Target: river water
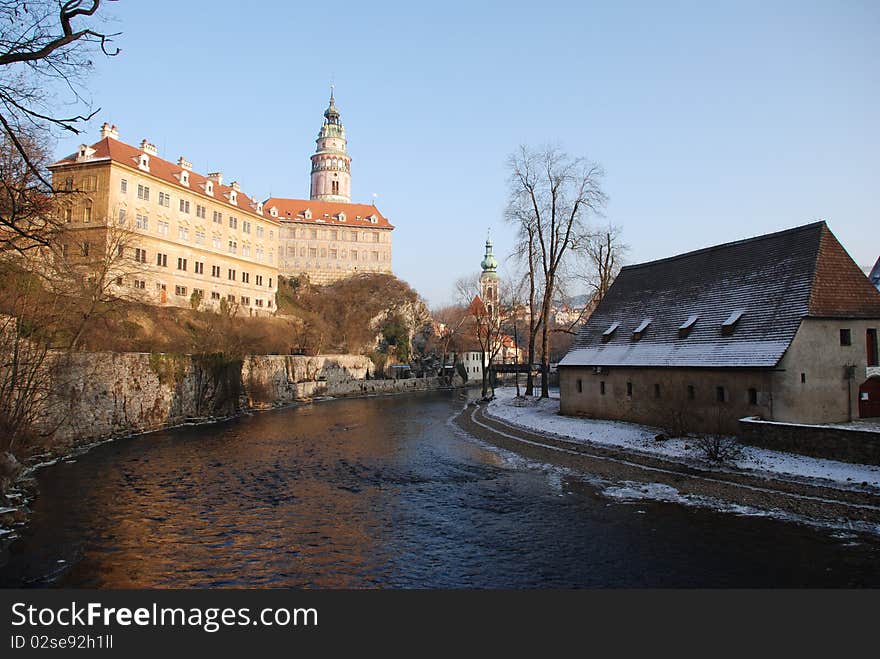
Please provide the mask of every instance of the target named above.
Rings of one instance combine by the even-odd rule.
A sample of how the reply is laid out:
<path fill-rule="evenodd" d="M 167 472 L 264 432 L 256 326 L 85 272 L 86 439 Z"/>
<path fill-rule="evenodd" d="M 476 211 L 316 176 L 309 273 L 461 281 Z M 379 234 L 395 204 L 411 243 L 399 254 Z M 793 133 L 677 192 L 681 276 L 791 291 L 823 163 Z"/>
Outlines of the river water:
<path fill-rule="evenodd" d="M 880 586 L 880 540 L 760 517 L 746 517 L 665 503 L 624 503 L 603 498 L 598 488 L 582 478 L 484 446 L 451 425 L 450 419 L 463 405 L 460 392 L 443 392 L 405 396 L 331 401 L 259 414 L 215 426 L 177 429 L 104 444 L 77 458 L 41 470 L 32 519 L 0 562 L 0 585 L 115 588 L 226 587 L 408 588 Z"/>

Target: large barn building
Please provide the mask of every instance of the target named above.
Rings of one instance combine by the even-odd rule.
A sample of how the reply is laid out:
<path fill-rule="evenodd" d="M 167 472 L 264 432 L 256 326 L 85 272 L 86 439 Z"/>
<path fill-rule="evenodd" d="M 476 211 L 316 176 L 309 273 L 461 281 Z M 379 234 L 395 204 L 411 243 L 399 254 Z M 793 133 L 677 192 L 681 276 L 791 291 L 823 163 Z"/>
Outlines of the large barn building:
<path fill-rule="evenodd" d="M 739 418 L 755 416 L 768 420 L 811 424 L 849 421 L 854 418 L 880 416 L 880 375 L 877 332 L 880 327 L 880 294 L 822 221 L 796 228 L 623 268 L 606 296 L 581 330 L 571 350 L 560 363 L 561 413 L 625 420 L 678 430 L 736 433 Z"/>

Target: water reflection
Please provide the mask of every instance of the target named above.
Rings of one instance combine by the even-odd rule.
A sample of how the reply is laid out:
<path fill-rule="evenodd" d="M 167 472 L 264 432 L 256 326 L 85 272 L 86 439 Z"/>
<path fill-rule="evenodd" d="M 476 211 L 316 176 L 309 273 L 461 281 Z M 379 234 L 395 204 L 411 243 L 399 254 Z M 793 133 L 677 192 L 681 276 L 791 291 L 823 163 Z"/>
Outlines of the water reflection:
<path fill-rule="evenodd" d="M 830 533 L 766 519 L 743 518 L 663 504 L 620 505 L 600 497 L 592 486 L 554 469 L 531 466 L 461 436 L 446 421 L 461 404 L 456 394 L 428 394 L 403 397 L 336 401 L 253 416 L 220 426 L 184 429 L 103 445 L 72 464 L 58 464 L 39 473 L 41 491 L 31 523 L 0 569 L 0 583 L 110 588 L 171 587 L 470 587 L 879 585 L 877 541 L 834 538 Z"/>

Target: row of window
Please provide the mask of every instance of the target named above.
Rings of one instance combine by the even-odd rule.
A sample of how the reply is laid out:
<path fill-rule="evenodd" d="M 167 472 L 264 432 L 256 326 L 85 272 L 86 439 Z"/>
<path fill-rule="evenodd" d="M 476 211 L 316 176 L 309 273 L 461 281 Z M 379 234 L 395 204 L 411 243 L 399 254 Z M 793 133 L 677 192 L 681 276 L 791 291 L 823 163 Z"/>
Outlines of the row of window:
<path fill-rule="evenodd" d="M 715 401 L 721 403 L 730 402 L 729 390 L 725 387 L 720 385 L 715 387 Z M 758 405 L 758 390 L 750 387 L 747 391 L 748 401 L 750 405 Z M 697 391 L 695 385 L 690 384 L 686 386 L 686 396 L 688 400 L 696 400 L 697 396 Z M 653 383 L 652 396 L 655 399 L 662 399 L 662 389 L 660 383 Z M 627 398 L 635 398 L 635 388 L 633 382 L 626 382 L 626 394 Z M 598 384 L 600 395 L 605 396 L 608 388 L 605 381 L 600 381 Z M 583 379 L 576 379 L 576 391 L 583 394 Z M 805 382 L 805 374 L 802 374 L 802 382 Z"/>
<path fill-rule="evenodd" d="M 200 299 L 205 300 L 205 293 L 204 289 L 196 288 L 190 290 L 187 286 L 179 285 L 175 285 L 175 296 L 184 297 L 196 296 Z M 241 296 L 238 298 L 233 294 L 226 294 L 226 300 L 232 303 L 237 303 L 243 306 L 251 306 L 252 301 L 249 296 Z M 271 308 L 274 305 L 271 299 L 254 298 L 253 302 L 253 306 L 262 308 L 263 307 Z M 142 290 L 146 288 L 146 281 L 142 279 L 134 279 L 131 286 L 136 289 Z M 161 294 L 168 289 L 166 284 L 161 282 L 156 282 L 156 291 Z M 215 290 L 211 292 L 211 300 L 217 301 L 223 299 L 219 291 Z M 116 282 L 118 286 L 123 286 L 124 282 L 123 278 L 117 278 Z"/>
<path fill-rule="evenodd" d="M 237 269 L 227 268 L 227 278 L 231 281 L 235 281 L 239 280 L 243 283 L 250 283 L 250 273 L 242 271 L 237 273 Z M 177 270 L 184 272 L 188 271 L 190 263 L 188 258 L 177 257 Z M 160 267 L 168 267 L 168 255 L 164 253 L 156 253 L 156 265 Z M 146 263 L 146 250 L 139 248 L 135 248 L 134 254 L 134 258 L 137 262 Z M 200 261 L 193 261 L 193 267 L 192 271 L 196 274 L 204 274 L 204 262 Z M 211 276 L 217 278 L 221 276 L 221 266 L 211 265 Z M 255 284 L 262 287 L 264 278 L 263 275 L 255 275 Z M 268 278 L 268 287 L 272 289 L 273 283 L 273 277 Z"/>
<path fill-rule="evenodd" d="M 378 243 L 382 241 L 380 232 L 376 231 L 368 232 L 362 232 L 333 229 L 311 229 L 291 227 L 287 229 L 286 234 L 288 238 L 294 238 L 316 240 L 320 240 L 339 241 L 340 237 L 342 241 L 353 242 L 371 242 Z"/>
<path fill-rule="evenodd" d="M 880 350 L 878 350 L 878 332 L 877 328 L 868 328 L 866 331 L 866 352 L 867 366 L 871 367 L 880 365 Z M 840 346 L 847 347 L 852 345 L 852 333 L 850 328 L 841 328 L 839 331 Z"/>
<path fill-rule="evenodd" d="M 388 260 L 390 253 L 375 251 L 369 252 L 366 250 L 361 251 L 355 250 L 339 250 L 335 248 L 307 248 L 302 245 L 299 249 L 299 257 L 304 258 L 315 259 L 319 258 L 324 259 L 328 258 L 334 260 L 341 258 L 354 261 L 363 260 L 370 260 L 375 261 Z M 288 245 L 286 256 L 295 258 L 297 255 L 296 245 Z"/>
<path fill-rule="evenodd" d="M 151 190 L 148 185 L 138 184 L 137 199 L 149 202 L 151 198 Z M 158 205 L 169 208 L 171 198 L 170 193 L 160 190 L 158 194 Z M 191 214 L 191 201 L 180 197 L 178 208 L 180 213 Z M 197 203 L 195 207 L 196 217 L 207 220 L 207 207 Z M 228 215 L 228 228 L 237 230 L 239 226 L 239 217 Z M 248 220 L 243 220 L 240 227 L 244 233 L 250 234 L 254 228 L 252 222 Z M 212 217 L 213 224 L 223 224 L 223 212 L 214 210 Z M 258 238 L 263 238 L 265 231 L 265 227 L 257 225 L 255 233 Z M 126 179 L 121 179 L 121 192 L 126 194 L 128 185 Z M 269 229 L 269 239 L 274 241 L 274 230 Z"/>

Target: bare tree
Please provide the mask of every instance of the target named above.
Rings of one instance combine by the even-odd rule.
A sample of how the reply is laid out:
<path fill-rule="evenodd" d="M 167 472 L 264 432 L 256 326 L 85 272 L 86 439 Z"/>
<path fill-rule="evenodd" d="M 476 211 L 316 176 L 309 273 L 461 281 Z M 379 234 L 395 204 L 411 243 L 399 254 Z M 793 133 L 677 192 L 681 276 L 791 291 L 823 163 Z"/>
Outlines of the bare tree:
<path fill-rule="evenodd" d="M 82 97 L 81 84 L 84 73 L 92 67 L 91 54 L 98 49 L 110 57 L 121 52 L 110 44 L 115 34 L 108 34 L 82 24 L 89 19 L 93 21 L 101 6 L 101 0 L 0 0 L 0 128 L 16 149 L 28 167 L 47 190 L 53 189 L 44 170 L 31 156 L 25 138 L 35 131 L 59 131 L 80 134 L 80 126 L 100 110 L 89 111 L 89 103 Z M 65 87 L 72 96 L 74 104 L 85 108 L 85 113 L 60 115 L 53 108 L 56 88 Z"/>
<path fill-rule="evenodd" d="M 494 394 L 490 374 L 491 368 L 503 346 L 503 325 L 506 318 L 505 314 L 508 307 L 506 290 L 499 286 L 497 303 L 490 309 L 479 296 L 479 276 L 460 278 L 455 285 L 460 299 L 467 307 L 466 336 L 478 346 L 481 354 L 482 388 L 482 397 L 487 398 Z"/>
<path fill-rule="evenodd" d="M 592 232 L 588 235 L 578 249 L 586 260 L 586 270 L 581 277 L 587 284 L 592 292 L 592 304 L 597 304 L 602 300 L 619 272 L 629 247 L 620 240 L 622 232 L 619 226 L 609 225 L 606 228 Z"/>
<path fill-rule="evenodd" d="M 549 324 L 551 308 L 564 265 L 572 249 L 585 239 L 587 232 L 587 219 L 592 214 L 601 214 L 607 198 L 599 185 L 604 172 L 599 165 L 582 158 L 572 158 L 553 146 L 536 151 L 523 146 L 509 158 L 510 180 L 510 196 L 506 214 L 507 220 L 518 225 L 525 250 L 524 255 L 529 264 L 529 277 L 534 280 L 530 287 L 532 307 L 539 301 L 538 321 L 533 311 L 530 326 L 530 344 L 535 340 L 537 332 L 541 331 L 541 349 L 542 376 L 541 397 L 549 397 Z"/>

